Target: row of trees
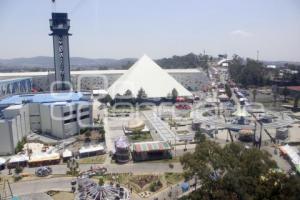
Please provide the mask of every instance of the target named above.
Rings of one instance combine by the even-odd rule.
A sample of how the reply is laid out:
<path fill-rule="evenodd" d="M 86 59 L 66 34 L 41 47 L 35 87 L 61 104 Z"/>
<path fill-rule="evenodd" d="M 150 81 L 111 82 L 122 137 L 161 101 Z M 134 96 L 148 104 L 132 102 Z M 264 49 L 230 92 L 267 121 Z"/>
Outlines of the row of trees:
<path fill-rule="evenodd" d="M 131 90 L 127 90 L 124 94 L 124 95 L 117 94 L 114 100 L 112 98 L 109 94 L 103 98 L 99 100 L 103 103 L 108 103 L 113 104 L 118 101 L 128 101 L 133 103 L 136 102 L 141 103 L 145 98 L 146 100 L 148 96 L 143 88 L 140 88 L 136 97 L 135 98 Z M 178 92 L 174 87 L 169 95 L 169 99 L 170 98 L 175 102 L 178 95 Z"/>
<path fill-rule="evenodd" d="M 283 70 L 282 71 L 283 74 L 282 79 L 281 77 L 283 83 L 280 85 L 299 85 L 300 83 L 300 65 L 298 65 L 286 63 L 282 69 L 285 69 Z M 286 70 L 296 70 L 299 72 L 297 73 L 291 73 Z M 275 76 L 279 76 L 279 70 L 277 70 Z"/>
<path fill-rule="evenodd" d="M 262 63 L 251 59 L 247 59 L 244 63 L 243 59 L 236 55 L 233 58 L 232 64 L 229 67 L 229 72 L 232 79 L 236 82 L 244 86 L 244 87 L 253 86 L 257 86 L 270 85 L 271 83 L 270 70 L 265 68 Z"/>
<path fill-rule="evenodd" d="M 181 157 L 181 162 L 185 171 L 185 176 L 188 178 L 197 178 L 201 183 L 201 187 L 198 188 L 187 197 L 181 199 L 196 199 L 194 200 L 204 199 L 236 200 L 243 199 L 273 199 L 271 200 L 288 199 L 295 200 L 299 198 L 300 190 L 300 178 L 297 176 L 289 176 L 282 172 L 275 170 L 277 167 L 276 163 L 269 157 L 271 157 L 269 153 L 255 149 L 247 149 L 240 144 L 235 143 L 231 143 L 222 148 L 220 145 L 213 141 L 204 140 L 200 133 L 200 136 L 199 144 L 197 145 L 194 153 L 188 153 Z"/>
<path fill-rule="evenodd" d="M 182 56 L 176 56 L 176 55 L 170 58 L 163 58 L 155 61 L 163 68 L 200 68 L 207 69 L 208 67 L 208 62 L 214 59 L 212 57 L 207 55 L 201 54 L 198 55 L 193 53 L 189 53 L 189 54 Z"/>

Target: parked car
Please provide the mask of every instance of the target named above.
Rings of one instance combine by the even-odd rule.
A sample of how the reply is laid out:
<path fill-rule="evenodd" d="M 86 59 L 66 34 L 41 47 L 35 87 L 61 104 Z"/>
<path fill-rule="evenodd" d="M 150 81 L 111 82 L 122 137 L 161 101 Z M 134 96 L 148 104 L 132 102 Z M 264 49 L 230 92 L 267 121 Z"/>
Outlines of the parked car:
<path fill-rule="evenodd" d="M 176 109 L 183 110 L 190 110 L 191 108 L 191 106 L 187 104 L 178 104 L 180 105 L 176 105 Z"/>

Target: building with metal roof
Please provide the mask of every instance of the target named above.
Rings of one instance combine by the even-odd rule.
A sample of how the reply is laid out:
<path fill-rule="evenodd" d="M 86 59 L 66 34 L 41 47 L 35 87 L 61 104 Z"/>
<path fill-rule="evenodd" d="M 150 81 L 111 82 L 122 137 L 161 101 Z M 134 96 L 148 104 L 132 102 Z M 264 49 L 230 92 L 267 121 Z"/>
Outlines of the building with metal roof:
<path fill-rule="evenodd" d="M 133 160 L 135 161 L 152 160 L 165 159 L 172 158 L 171 149 L 172 149 L 170 144 L 168 142 L 164 141 L 151 141 L 149 142 L 145 142 L 133 143 L 131 147 L 131 151 Z"/>
<path fill-rule="evenodd" d="M 20 141 L 25 137 L 33 132 L 54 136 L 55 138 L 64 139 L 79 133 L 82 128 L 91 127 L 92 125 L 92 104 L 90 101 L 90 95 L 78 92 L 71 92 L 65 93 L 48 93 L 34 94 L 14 95 L 0 100 L 0 132 L 1 136 L 0 145 L 0 154 L 4 155 L 13 154 L 18 143 Z"/>

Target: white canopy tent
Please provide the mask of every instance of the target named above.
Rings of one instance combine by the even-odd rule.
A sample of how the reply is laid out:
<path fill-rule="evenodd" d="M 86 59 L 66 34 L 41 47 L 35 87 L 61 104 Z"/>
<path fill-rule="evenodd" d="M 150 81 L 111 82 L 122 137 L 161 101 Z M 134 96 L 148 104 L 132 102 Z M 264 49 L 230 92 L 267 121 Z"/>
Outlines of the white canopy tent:
<path fill-rule="evenodd" d="M 143 87 L 148 98 L 157 98 L 166 97 L 171 93 L 174 88 L 178 91 L 178 96 L 190 97 L 193 94 L 190 92 L 179 83 L 171 76 L 151 59 L 146 55 L 144 55 L 125 73 L 116 81 L 112 84 L 108 90 L 108 92 L 113 99 L 117 94 L 124 95 L 127 90 L 130 90 L 135 98 L 137 95 L 139 90 Z"/>

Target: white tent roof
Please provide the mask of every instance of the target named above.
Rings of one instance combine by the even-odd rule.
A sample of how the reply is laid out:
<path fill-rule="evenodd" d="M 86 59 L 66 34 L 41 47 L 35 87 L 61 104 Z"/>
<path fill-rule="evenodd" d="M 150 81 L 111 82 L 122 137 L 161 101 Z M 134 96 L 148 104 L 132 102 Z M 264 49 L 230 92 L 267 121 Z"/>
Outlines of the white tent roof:
<path fill-rule="evenodd" d="M 6 159 L 0 157 L 0 165 L 1 165 L 5 164 L 6 160 Z"/>
<path fill-rule="evenodd" d="M 10 158 L 8 162 L 11 163 L 20 162 L 24 162 L 29 160 L 29 157 L 25 155 L 21 154 L 19 155 L 15 155 Z"/>
<path fill-rule="evenodd" d="M 92 152 L 103 151 L 104 149 L 104 147 L 103 146 L 99 144 L 99 145 L 94 146 L 90 146 L 86 147 L 82 146 L 79 150 L 79 152 L 80 154 Z"/>
<path fill-rule="evenodd" d="M 72 155 L 73 155 L 71 151 L 67 149 L 65 149 L 65 150 L 62 154 L 62 156 L 63 158 L 72 157 Z"/>
<path fill-rule="evenodd" d="M 246 111 L 245 107 L 238 106 L 237 110 L 233 113 L 234 116 L 241 117 L 249 117 L 252 115 L 250 114 Z"/>
<path fill-rule="evenodd" d="M 178 96 L 192 96 L 192 93 L 186 89 L 171 76 L 146 55 L 144 55 L 125 73 L 116 81 L 112 84 L 108 91 L 111 97 L 114 98 L 118 94 L 123 95 L 129 89 L 135 97 L 136 97 L 140 88 L 144 89 L 146 93 L 148 98 L 153 98 L 166 97 L 174 88 L 178 91 Z"/>

